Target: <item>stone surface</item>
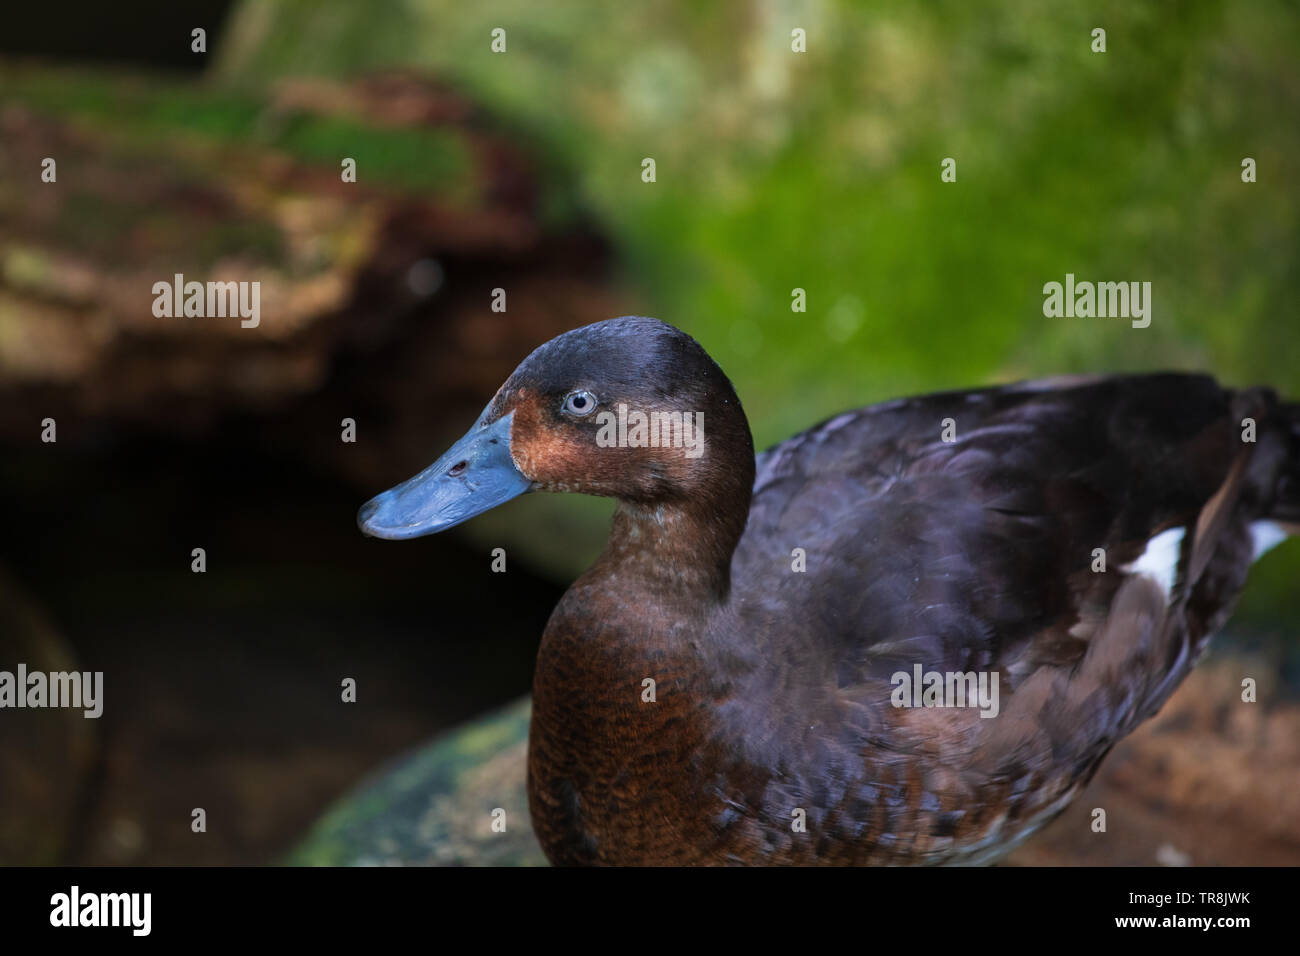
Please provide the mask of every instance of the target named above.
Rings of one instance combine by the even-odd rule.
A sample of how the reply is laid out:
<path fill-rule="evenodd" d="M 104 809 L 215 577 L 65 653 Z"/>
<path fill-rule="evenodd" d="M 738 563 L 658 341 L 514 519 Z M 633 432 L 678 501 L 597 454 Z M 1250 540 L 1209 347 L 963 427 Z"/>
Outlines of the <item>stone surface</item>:
<path fill-rule="evenodd" d="M 367 427 L 367 454 L 340 455 L 336 420 L 323 447 L 302 450 L 350 477 L 368 481 L 408 459 L 421 466 L 441 422 L 473 417 L 526 352 L 564 329 L 617 313 L 606 287 L 607 247 L 576 215 L 554 213 L 566 189 L 553 173 L 541 174 L 522 139 L 497 132 L 468 99 L 433 80 L 401 72 L 370 76 L 348 84 L 296 80 L 253 96 L 201 84 L 20 66 L 0 60 L 0 429 L 0 442 L 32 440 L 32 408 L 60 422 L 60 443 L 92 443 L 105 428 L 146 428 L 192 438 L 234 415 L 291 417 L 298 403 L 333 388 L 340 411 Z M 245 329 L 238 318 L 156 316 L 154 283 L 184 281 L 260 282 L 258 327 Z M 340 156 L 357 160 L 356 182 L 342 181 Z M 490 310 L 494 287 L 508 290 L 506 313 Z M 45 158 L 57 160 L 57 181 L 39 179 Z"/>
<path fill-rule="evenodd" d="M 547 864 L 530 826 L 525 785 L 527 732 L 530 702 L 527 698 L 445 735 L 363 786 L 322 817 L 302 846 L 293 853 L 288 862 L 306 865 L 444 865 L 527 866 Z M 504 832 L 493 831 L 494 811 L 504 810 Z"/>

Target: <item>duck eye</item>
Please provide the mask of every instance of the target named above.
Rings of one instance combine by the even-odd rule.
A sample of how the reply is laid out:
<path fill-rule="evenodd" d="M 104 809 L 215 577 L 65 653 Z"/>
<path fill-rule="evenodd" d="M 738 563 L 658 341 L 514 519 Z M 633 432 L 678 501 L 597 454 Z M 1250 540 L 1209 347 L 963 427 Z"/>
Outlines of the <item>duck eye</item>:
<path fill-rule="evenodd" d="M 566 414 L 577 417 L 584 417 L 590 414 L 595 408 L 597 404 L 596 397 L 588 390 L 575 390 L 566 396 L 563 403 L 562 409 Z"/>

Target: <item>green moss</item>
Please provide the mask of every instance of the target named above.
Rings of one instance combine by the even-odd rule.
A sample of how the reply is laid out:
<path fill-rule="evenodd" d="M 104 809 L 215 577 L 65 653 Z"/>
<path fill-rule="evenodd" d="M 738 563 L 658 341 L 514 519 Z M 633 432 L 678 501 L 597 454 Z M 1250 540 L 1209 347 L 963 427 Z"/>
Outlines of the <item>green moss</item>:
<path fill-rule="evenodd" d="M 465 143 L 454 130 L 377 128 L 344 117 L 294 112 L 275 113 L 261 99 L 215 87 L 183 82 L 155 83 L 74 72 L 9 68 L 4 70 L 0 101 L 21 103 L 42 114 L 79 121 L 113 142 L 141 149 L 190 143 L 279 150 L 301 163 L 339 169 L 343 157 L 355 158 L 364 181 L 378 188 L 429 193 L 449 200 L 468 201 L 476 188 Z"/>
<path fill-rule="evenodd" d="M 528 732 L 530 701 L 526 698 L 447 733 L 379 774 L 333 806 L 285 861 L 292 865 L 545 865 L 545 860 L 530 827 L 527 808 L 524 748 Z M 497 833 L 484 824 L 498 806 L 506 811 L 507 830 Z"/>

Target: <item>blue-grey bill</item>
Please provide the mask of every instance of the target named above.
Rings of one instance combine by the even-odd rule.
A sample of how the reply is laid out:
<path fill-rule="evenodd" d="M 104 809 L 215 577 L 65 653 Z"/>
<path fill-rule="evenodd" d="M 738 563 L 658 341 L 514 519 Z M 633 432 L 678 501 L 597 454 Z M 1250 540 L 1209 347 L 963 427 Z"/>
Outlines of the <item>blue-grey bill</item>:
<path fill-rule="evenodd" d="M 365 534 L 383 539 L 407 539 L 445 530 L 506 502 L 529 490 L 532 483 L 515 467 L 510 450 L 510 436 L 513 416 L 513 412 L 490 424 L 484 424 L 483 417 L 437 461 L 412 478 L 382 493 L 363 505 L 358 514 L 358 525 Z"/>

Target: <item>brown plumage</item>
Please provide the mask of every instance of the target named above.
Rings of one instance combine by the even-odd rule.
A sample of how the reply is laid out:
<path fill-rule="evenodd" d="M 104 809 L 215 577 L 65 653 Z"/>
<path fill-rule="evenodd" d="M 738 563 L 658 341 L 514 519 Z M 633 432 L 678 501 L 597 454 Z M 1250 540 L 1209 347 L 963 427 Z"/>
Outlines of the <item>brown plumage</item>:
<path fill-rule="evenodd" d="M 627 317 L 566 333 L 530 355 L 486 408 L 476 430 L 509 427 L 510 461 L 529 489 L 577 491 L 619 497 L 607 551 L 565 594 L 543 634 L 537 662 L 529 759 L 529 793 L 534 826 L 549 858 L 559 864 L 796 863 L 869 864 L 978 863 L 996 859 L 1065 808 L 1115 742 L 1160 708 L 1230 611 L 1253 556 L 1252 523 L 1300 521 L 1300 413 L 1265 389 L 1226 390 L 1206 376 L 1168 374 L 1063 380 L 906 399 L 839 415 L 754 457 L 748 424 L 730 383 L 697 342 L 656 320 Z M 576 389 L 602 408 L 704 412 L 704 454 L 689 460 L 680 448 L 600 448 L 593 418 L 565 410 Z M 989 718 L 972 706 L 898 707 L 891 698 L 896 673 L 922 670 L 998 674 L 999 710 Z M 394 537 L 439 530 L 474 512 L 459 499 L 473 494 L 473 479 L 396 514 L 383 495 L 362 511 L 367 532 Z M 1166 579 L 1153 538 L 1169 549 Z M 1246 418 L 1255 420 L 1255 442 L 1242 441 Z"/>

